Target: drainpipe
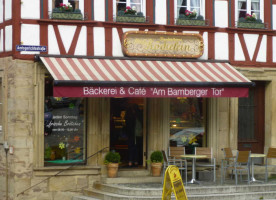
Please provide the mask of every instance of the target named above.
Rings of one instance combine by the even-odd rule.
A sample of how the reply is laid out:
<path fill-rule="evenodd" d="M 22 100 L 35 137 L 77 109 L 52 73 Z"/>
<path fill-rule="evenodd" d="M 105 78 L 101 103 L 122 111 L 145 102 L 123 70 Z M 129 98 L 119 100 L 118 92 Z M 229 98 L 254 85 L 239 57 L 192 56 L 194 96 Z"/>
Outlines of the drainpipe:
<path fill-rule="evenodd" d="M 8 154 L 9 148 L 8 143 L 6 140 L 4 143 L 0 143 L 0 145 L 3 145 L 5 151 L 6 157 L 6 200 L 8 200 Z"/>

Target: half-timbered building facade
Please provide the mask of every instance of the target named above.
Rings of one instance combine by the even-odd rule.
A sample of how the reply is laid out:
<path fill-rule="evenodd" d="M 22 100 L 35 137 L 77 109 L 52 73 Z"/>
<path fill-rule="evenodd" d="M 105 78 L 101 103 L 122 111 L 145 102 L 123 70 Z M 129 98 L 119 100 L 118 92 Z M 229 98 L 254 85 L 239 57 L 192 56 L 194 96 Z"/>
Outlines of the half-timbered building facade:
<path fill-rule="evenodd" d="M 225 147 L 242 150 L 248 149 L 255 153 L 266 153 L 267 148 L 276 144 L 276 75 L 276 0 L 71 0 L 0 0 L 0 143 L 8 142 L 9 152 L 5 153 L 4 148 L 0 147 L 0 185 L 4 185 L 8 179 L 8 186 L 0 188 L 0 199 L 4 199 L 8 192 L 9 199 L 57 199 L 68 198 L 106 176 L 103 151 L 107 148 L 119 152 L 121 156 L 121 169 L 131 164 L 142 169 L 148 170 L 147 159 L 154 150 L 166 150 L 170 146 L 185 146 L 187 153 L 193 153 L 196 146 L 211 147 L 219 165 L 223 156 L 221 149 Z M 130 130 L 126 129 L 130 121 L 135 128 L 135 141 L 131 141 Z M 188 52 L 198 46 L 201 52 L 195 56 L 190 53 L 184 55 L 183 51 Z M 55 177 L 50 177 L 75 164 L 78 164 Z M 198 37 L 200 41 L 194 40 L 193 36 Z M 181 44 L 188 37 L 187 41 Z"/>

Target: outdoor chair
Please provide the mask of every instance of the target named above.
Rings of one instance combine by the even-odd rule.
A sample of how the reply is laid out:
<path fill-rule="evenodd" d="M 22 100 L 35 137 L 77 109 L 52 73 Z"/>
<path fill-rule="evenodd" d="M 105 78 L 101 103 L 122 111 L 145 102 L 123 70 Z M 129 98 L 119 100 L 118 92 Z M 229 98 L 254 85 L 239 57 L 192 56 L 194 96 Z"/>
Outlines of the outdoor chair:
<path fill-rule="evenodd" d="M 276 159 L 276 148 L 270 147 L 269 147 L 266 158 L 265 163 L 265 180 L 267 183 L 268 179 L 268 166 L 272 166 L 274 165 L 270 165 L 268 164 L 269 160 Z"/>
<path fill-rule="evenodd" d="M 182 172 L 184 169 L 185 173 L 185 186 L 187 183 L 187 164 L 186 160 L 182 159 L 173 158 L 169 158 L 164 150 L 162 150 L 163 158 L 164 162 L 163 167 L 163 180 L 164 178 L 165 172 L 167 167 L 170 165 L 174 165 L 178 167 L 180 171 L 181 175 L 182 178 Z M 182 153 L 181 155 L 183 155 Z"/>
<path fill-rule="evenodd" d="M 235 176 L 235 183 L 237 186 L 238 182 L 238 173 L 240 173 L 240 177 L 242 182 L 242 173 L 243 171 L 247 171 L 247 181 L 249 185 L 250 183 L 250 158 L 251 152 L 249 151 L 238 151 L 237 153 L 236 160 L 234 162 L 234 166 L 229 167 L 229 169 L 233 169 Z"/>
<path fill-rule="evenodd" d="M 224 156 L 224 157 L 221 161 L 221 183 L 223 183 L 225 179 L 225 176 L 227 169 L 234 166 L 235 158 L 235 157 L 232 152 L 232 149 L 230 148 L 224 148 L 222 149 Z M 231 180 L 233 176 L 233 169 L 232 167 Z"/>
<path fill-rule="evenodd" d="M 195 147 L 195 155 L 205 155 L 208 160 L 208 162 L 198 162 L 196 163 L 196 167 L 198 167 L 211 168 L 211 169 L 213 172 L 213 182 L 216 182 L 216 160 L 213 155 L 212 148 L 200 147 Z"/>

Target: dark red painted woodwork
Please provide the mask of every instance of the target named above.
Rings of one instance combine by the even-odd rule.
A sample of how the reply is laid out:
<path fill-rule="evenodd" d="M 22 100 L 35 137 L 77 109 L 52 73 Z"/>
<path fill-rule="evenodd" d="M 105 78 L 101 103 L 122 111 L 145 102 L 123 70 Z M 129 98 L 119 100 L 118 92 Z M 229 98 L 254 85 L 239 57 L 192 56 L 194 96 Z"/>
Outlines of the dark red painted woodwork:
<path fill-rule="evenodd" d="M 150 17 L 147 19 L 149 20 L 149 24 L 153 24 L 153 8 L 154 10 L 153 5 L 153 1 L 151 0 L 147 0 L 146 3 L 146 17 Z M 158 0 L 154 0 L 156 1 Z"/>
<path fill-rule="evenodd" d="M 174 25 L 174 16 L 175 18 L 174 13 L 174 0 L 167 0 L 167 6 L 169 2 L 169 7 L 170 5 L 169 10 L 169 18 L 167 18 L 167 24 Z"/>
<path fill-rule="evenodd" d="M 113 21 L 113 0 L 108 0 L 108 21 Z"/>
<path fill-rule="evenodd" d="M 235 35 L 233 33 L 229 33 L 228 37 L 229 47 L 229 61 L 232 62 L 234 61 L 235 44 Z"/>
<path fill-rule="evenodd" d="M 263 35 L 259 35 L 258 39 L 254 53 L 252 60 L 252 62 L 255 62 L 257 58 L 260 48 L 261 43 L 263 38 Z"/>
<path fill-rule="evenodd" d="M 215 43 L 214 38 L 214 34 L 213 32 L 209 32 L 208 35 L 208 59 L 214 59 L 215 57 L 215 51 L 214 47 Z"/>
<path fill-rule="evenodd" d="M 60 33 L 57 25 L 55 25 L 53 26 L 56 37 L 60 52 L 60 54 L 65 54 L 66 56 L 66 51 L 62 41 Z"/>
<path fill-rule="evenodd" d="M 77 26 L 73 39 L 70 47 L 68 53 L 70 55 L 74 55 L 74 54 L 76 47 L 79 37 L 80 33 L 82 27 L 81 26 Z"/>
<path fill-rule="evenodd" d="M 267 37 L 267 52 L 266 50 L 267 56 L 267 63 L 271 63 L 272 65 L 273 59 L 273 54 L 272 56 L 273 48 L 272 37 L 273 36 L 269 35 Z"/>
<path fill-rule="evenodd" d="M 238 34 L 238 35 L 241 45 L 244 55 L 245 59 L 245 61 L 250 61 L 250 57 L 248 52 L 244 38 L 244 35 L 242 34 Z"/>
<path fill-rule="evenodd" d="M 20 52 L 16 51 L 15 47 L 22 42 L 20 41 L 21 35 L 21 26 L 20 22 L 21 10 L 21 1 L 19 0 L 13 0 L 12 5 L 12 25 L 13 30 L 12 51 L 14 55 L 20 54 Z"/>
<path fill-rule="evenodd" d="M 113 49 L 112 40 L 112 28 L 105 28 L 105 48 L 106 46 L 105 51 L 105 56 L 112 56 L 112 47 Z"/>
<path fill-rule="evenodd" d="M 271 27 L 271 17 L 270 17 L 272 13 L 271 12 L 271 2 L 267 0 L 264 0 L 264 22 L 267 23 L 268 29 L 272 28 Z"/>
<path fill-rule="evenodd" d="M 90 56 L 94 56 L 94 36 L 93 27 L 89 26 L 87 28 L 87 55 Z"/>
<path fill-rule="evenodd" d="M 40 25 L 40 45 L 42 46 L 46 46 L 47 48 L 47 52 L 41 52 L 41 54 L 48 54 L 48 26 L 43 24 L 44 25 Z"/>
<path fill-rule="evenodd" d="M 87 20 L 91 20 L 93 18 L 91 10 L 91 5 L 92 7 L 91 2 L 91 0 L 84 0 L 84 6 L 85 4 L 84 8 L 84 12 L 87 16 Z"/>

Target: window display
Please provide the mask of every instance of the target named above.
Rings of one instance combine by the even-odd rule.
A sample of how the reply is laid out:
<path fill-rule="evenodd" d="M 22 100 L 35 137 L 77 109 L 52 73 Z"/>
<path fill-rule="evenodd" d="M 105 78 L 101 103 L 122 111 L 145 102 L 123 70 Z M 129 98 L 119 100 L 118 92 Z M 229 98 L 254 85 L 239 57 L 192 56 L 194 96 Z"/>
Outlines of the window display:
<path fill-rule="evenodd" d="M 205 130 L 205 103 L 204 99 L 200 98 L 175 98 L 177 99 L 172 98 L 170 105 L 170 146 L 185 146 L 186 154 L 190 154 L 194 153 L 194 147 L 200 147 L 205 146 L 206 135 Z"/>
<path fill-rule="evenodd" d="M 85 123 L 84 106 L 85 108 L 84 98 L 73 98 L 61 97 L 45 96 L 44 113 L 44 159 L 45 165 L 64 165 L 77 162 L 85 162 L 86 150 L 85 152 L 86 144 Z M 47 94 L 47 91 L 44 92 Z"/>

